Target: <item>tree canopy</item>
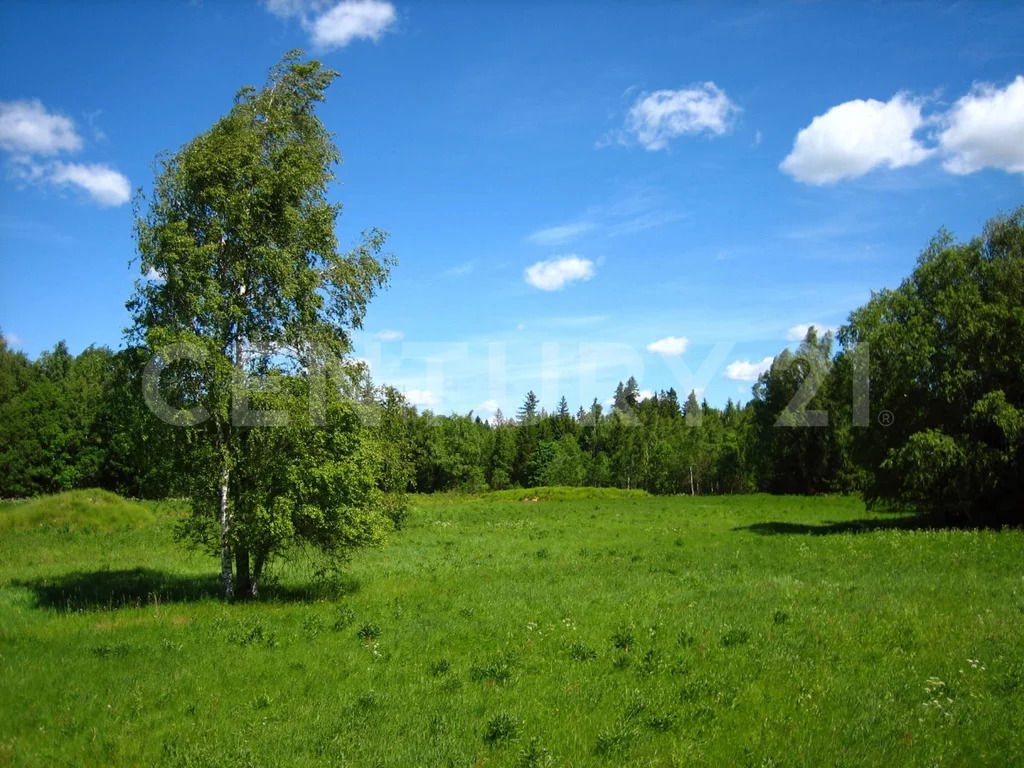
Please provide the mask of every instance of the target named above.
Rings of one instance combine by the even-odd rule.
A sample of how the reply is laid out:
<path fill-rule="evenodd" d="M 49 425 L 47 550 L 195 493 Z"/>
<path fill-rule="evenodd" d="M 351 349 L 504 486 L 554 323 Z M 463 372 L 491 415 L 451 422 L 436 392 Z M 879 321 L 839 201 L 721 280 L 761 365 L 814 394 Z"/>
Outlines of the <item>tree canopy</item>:
<path fill-rule="evenodd" d="M 134 319 L 129 338 L 155 355 L 182 408 L 168 408 L 164 418 L 186 426 L 202 460 L 190 463 L 192 504 L 199 519 L 218 518 L 224 592 L 256 592 L 263 562 L 299 539 L 331 554 L 375 538 L 368 533 L 381 512 L 381 501 L 365 489 L 374 484 L 380 468 L 356 446 L 363 429 L 346 404 L 333 403 L 332 389 L 354 376 L 342 359 L 351 349 L 351 330 L 360 327 L 371 297 L 386 284 L 392 259 L 382 253 L 386 233 L 371 229 L 351 252 L 340 252 L 334 228 L 342 207 L 328 198 L 340 152 L 314 110 L 337 73 L 292 51 L 272 69 L 263 88 L 241 88 L 229 113 L 174 154 L 161 158 L 148 206 L 135 220 L 142 272 L 157 279 L 141 279 L 128 305 Z M 323 461 L 328 446 L 338 449 L 334 462 L 351 459 L 362 475 L 308 464 Z M 317 397 L 325 402 L 305 414 L 292 401 Z M 266 451 L 276 451 L 283 474 L 267 472 Z M 258 401 L 276 406 L 276 415 L 245 407 Z M 332 386 L 313 387 L 316 377 L 328 377 Z M 329 518 L 340 506 L 348 511 L 340 519 Z M 285 375 L 305 380 L 303 387 L 285 380 Z M 316 419 L 323 432 L 305 429 Z M 153 388 L 150 401 L 162 402 Z"/>

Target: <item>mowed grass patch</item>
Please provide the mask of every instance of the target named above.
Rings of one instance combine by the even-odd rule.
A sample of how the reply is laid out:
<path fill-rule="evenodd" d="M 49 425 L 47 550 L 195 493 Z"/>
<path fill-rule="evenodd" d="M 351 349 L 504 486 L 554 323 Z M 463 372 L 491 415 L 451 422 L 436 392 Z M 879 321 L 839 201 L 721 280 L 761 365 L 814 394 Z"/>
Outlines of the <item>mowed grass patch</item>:
<path fill-rule="evenodd" d="M 0 541 L 0 761 L 20 765 L 84 764 L 437 766 L 442 765 L 1020 765 L 1024 727 L 1024 535 L 1018 531 L 938 531 L 917 529 L 924 521 L 868 514 L 859 499 L 774 497 L 671 498 L 565 489 L 534 489 L 477 496 L 418 498 L 407 528 L 384 549 L 356 554 L 341 597 L 318 598 L 310 562 L 277 569 L 274 597 L 258 604 L 224 604 L 215 597 L 216 562 L 173 544 L 173 517 L 161 507 L 148 527 L 105 531 L 9 530 Z M 67 585 L 88 588 L 79 600 L 68 599 Z"/>

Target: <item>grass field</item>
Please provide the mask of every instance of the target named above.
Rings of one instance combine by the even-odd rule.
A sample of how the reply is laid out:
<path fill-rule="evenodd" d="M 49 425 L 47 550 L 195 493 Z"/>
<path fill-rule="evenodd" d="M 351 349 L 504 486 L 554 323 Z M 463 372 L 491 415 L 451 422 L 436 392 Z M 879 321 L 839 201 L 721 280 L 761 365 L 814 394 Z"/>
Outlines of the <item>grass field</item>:
<path fill-rule="evenodd" d="M 353 766 L 924 766 L 1023 765 L 1024 755 L 1024 531 L 914 531 L 915 520 L 873 517 L 858 499 L 774 497 L 666 498 L 625 491 L 538 490 L 473 497 L 418 497 L 408 527 L 381 550 L 357 554 L 339 596 L 319 598 L 306 562 L 277 572 L 273 597 L 258 604 L 224 604 L 216 599 L 216 562 L 175 545 L 171 532 L 181 506 L 82 496 L 28 509 L 24 503 L 0 504 L 0 765 Z"/>

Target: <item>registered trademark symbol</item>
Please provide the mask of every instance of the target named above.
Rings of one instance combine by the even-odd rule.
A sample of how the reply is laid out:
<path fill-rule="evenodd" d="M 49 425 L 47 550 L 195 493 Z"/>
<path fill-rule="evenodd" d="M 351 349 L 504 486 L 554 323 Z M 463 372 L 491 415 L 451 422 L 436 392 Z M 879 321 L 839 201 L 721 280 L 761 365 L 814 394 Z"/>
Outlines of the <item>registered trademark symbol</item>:
<path fill-rule="evenodd" d="M 879 412 L 877 419 L 879 424 L 884 427 L 890 427 L 894 422 L 895 418 L 893 412 L 887 409 L 884 409 Z"/>

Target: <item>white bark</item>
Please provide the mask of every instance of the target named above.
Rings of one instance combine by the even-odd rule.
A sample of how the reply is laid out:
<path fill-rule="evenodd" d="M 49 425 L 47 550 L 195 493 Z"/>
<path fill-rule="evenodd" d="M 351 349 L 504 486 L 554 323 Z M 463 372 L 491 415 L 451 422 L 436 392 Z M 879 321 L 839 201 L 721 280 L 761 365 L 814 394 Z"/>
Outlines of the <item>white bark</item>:
<path fill-rule="evenodd" d="M 225 467 L 221 476 L 219 514 L 221 530 L 221 576 L 225 599 L 233 597 L 232 562 L 230 540 L 231 520 L 230 516 L 228 492 L 229 471 Z"/>

